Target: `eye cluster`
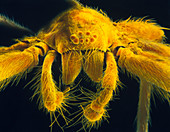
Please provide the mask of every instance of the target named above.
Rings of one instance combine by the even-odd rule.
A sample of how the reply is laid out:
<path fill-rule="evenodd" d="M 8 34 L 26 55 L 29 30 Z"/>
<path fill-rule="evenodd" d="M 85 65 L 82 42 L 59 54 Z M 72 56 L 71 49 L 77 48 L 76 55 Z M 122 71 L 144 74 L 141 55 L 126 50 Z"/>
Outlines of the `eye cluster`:
<path fill-rule="evenodd" d="M 91 31 L 81 32 L 83 31 L 79 31 L 75 34 L 73 34 L 70 36 L 70 40 L 71 40 L 73 44 L 77 45 L 78 44 L 85 44 L 94 43 L 96 41 L 97 37 L 97 35 L 90 32 Z"/>

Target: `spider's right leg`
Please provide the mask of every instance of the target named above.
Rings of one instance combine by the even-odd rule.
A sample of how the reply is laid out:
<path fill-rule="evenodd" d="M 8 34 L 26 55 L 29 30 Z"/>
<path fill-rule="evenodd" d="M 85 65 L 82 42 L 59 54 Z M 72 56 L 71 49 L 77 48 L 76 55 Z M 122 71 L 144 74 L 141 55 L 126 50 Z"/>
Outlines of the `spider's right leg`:
<path fill-rule="evenodd" d="M 25 42 L 21 42 L 23 41 L 20 42 L 15 44 L 9 47 L 0 47 L 0 56 L 2 54 L 16 50 L 22 51 L 27 48 L 31 46 L 31 45 Z"/>
<path fill-rule="evenodd" d="M 51 67 L 52 69 L 52 64 L 56 56 L 56 54 L 55 50 L 50 50 L 47 54 L 43 63 L 43 65 L 41 77 L 41 94 L 43 101 L 44 106 L 47 110 L 51 112 L 55 112 L 57 108 L 59 108 L 63 105 L 61 105 L 63 102 L 63 92 L 57 91 L 59 90 L 55 84 L 53 78 L 52 79 L 52 74 Z"/>
<path fill-rule="evenodd" d="M 60 91 L 60 89 L 56 86 L 52 76 L 52 64 L 56 56 L 56 51 L 54 50 L 50 50 L 47 54 L 43 63 L 42 73 L 41 76 L 41 88 L 40 93 L 42 98 L 42 102 L 44 106 L 48 111 L 48 112 L 53 113 L 56 111 L 60 113 L 67 123 L 67 121 L 63 113 L 63 110 L 65 110 L 64 106 L 66 106 L 66 100 L 68 95 L 67 93 L 70 89 L 70 87 L 67 87 L 64 92 Z M 80 54 L 76 52 L 67 52 L 69 53 L 64 53 L 60 56 L 62 56 L 62 83 L 65 85 L 69 85 L 74 82 L 75 79 L 79 73 L 81 69 L 81 62 L 79 58 L 78 60 Z"/>
<path fill-rule="evenodd" d="M 20 76 L 26 71 L 28 71 L 37 65 L 39 61 L 39 55 L 44 56 L 44 53 L 45 55 L 48 49 L 48 46 L 42 42 L 35 42 L 34 45 L 27 48 L 22 51 L 18 50 L 13 50 L 9 52 L 1 54 L 0 57 L 0 85 L 1 83 L 0 89 L 5 87 L 12 79 L 18 76 Z M 20 45 L 19 43 L 18 45 Z"/>

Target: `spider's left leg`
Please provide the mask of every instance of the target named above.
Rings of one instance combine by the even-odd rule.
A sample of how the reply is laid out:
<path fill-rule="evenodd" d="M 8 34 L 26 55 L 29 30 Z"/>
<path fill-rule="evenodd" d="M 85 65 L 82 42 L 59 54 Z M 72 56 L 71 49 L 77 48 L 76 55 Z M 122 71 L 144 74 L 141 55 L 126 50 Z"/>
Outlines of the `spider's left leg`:
<path fill-rule="evenodd" d="M 111 100 L 113 91 L 116 89 L 116 83 L 118 80 L 118 74 L 117 65 L 114 57 L 112 53 L 111 52 L 107 52 L 106 55 L 106 68 L 104 76 L 102 82 L 102 87 L 104 88 L 100 93 L 98 97 L 94 100 L 93 99 L 92 103 L 87 106 L 86 107 L 84 111 L 84 115 L 88 120 L 91 124 L 95 124 L 95 122 L 100 121 L 102 120 L 102 116 L 103 117 L 106 110 L 105 111 L 105 107 L 108 103 Z"/>
<path fill-rule="evenodd" d="M 167 91 L 170 91 L 170 65 L 169 66 L 170 62 L 168 55 L 160 56 L 157 55 L 155 51 L 154 55 L 152 52 L 141 51 L 141 53 L 139 52 L 136 54 L 133 52 L 128 48 L 119 48 L 118 53 L 117 51 L 117 56 L 119 56 L 118 63 L 118 65 L 122 68 L 124 68 L 131 73 L 139 77 L 140 79 L 140 94 L 138 106 L 137 121 L 137 132 L 147 132 L 148 130 L 149 111 L 150 103 L 151 85 L 153 84 L 157 86 L 162 88 Z M 167 49 L 169 48 L 168 46 Z"/>
<path fill-rule="evenodd" d="M 148 132 L 148 126 L 149 118 L 150 104 L 150 100 L 151 94 L 152 84 L 143 79 L 140 79 L 140 87 L 139 100 L 138 105 L 137 120 L 137 132 Z"/>
<path fill-rule="evenodd" d="M 117 56 L 119 56 L 118 63 L 119 66 L 123 69 L 123 68 L 142 79 L 144 79 L 153 84 L 167 91 L 170 91 L 170 55 L 162 56 L 158 55 L 155 53 L 143 51 L 142 50 L 139 52 L 135 53 L 128 48 L 119 48 L 118 53 L 117 51 Z M 170 49 L 167 45 L 167 49 L 169 49 L 170 51 Z"/>

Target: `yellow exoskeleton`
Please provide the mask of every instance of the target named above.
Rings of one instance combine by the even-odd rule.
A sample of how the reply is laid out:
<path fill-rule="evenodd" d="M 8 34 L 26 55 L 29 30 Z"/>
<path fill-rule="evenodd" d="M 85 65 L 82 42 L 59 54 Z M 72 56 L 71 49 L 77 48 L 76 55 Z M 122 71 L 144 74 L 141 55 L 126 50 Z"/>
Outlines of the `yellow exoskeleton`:
<path fill-rule="evenodd" d="M 41 74 L 41 79 L 34 96 L 38 94 L 40 101 L 40 106 L 44 108 L 52 115 L 56 112 L 62 115 L 66 122 L 69 124 L 72 120 L 67 122 L 67 117 L 64 116 L 64 111 L 66 111 L 67 102 L 73 88 L 72 85 L 82 69 L 87 74 L 92 81 L 97 83 L 101 86 L 96 94 L 91 95 L 82 90 L 81 89 L 82 95 L 93 96 L 89 102 L 84 105 L 79 103 L 83 112 L 82 120 L 84 129 L 91 128 L 98 125 L 101 120 L 106 117 L 107 112 L 106 108 L 110 100 L 114 98 L 113 94 L 119 82 L 118 71 L 118 66 L 122 70 L 126 70 L 132 75 L 137 76 L 140 80 L 140 90 L 137 117 L 137 132 L 148 132 L 148 124 L 149 116 L 150 100 L 152 89 L 157 89 L 165 99 L 169 99 L 170 83 L 170 48 L 168 44 L 164 44 L 163 40 L 165 36 L 163 30 L 167 28 L 161 27 L 149 20 L 137 19 L 130 19 L 113 22 L 105 13 L 84 6 L 75 0 L 72 0 L 73 7 L 56 17 L 52 22 L 50 26 L 42 29 L 36 36 L 26 37 L 10 47 L 0 47 L 0 88 L 2 89 L 12 81 L 27 71 L 37 66 L 39 62 L 39 56 L 44 56 L 44 58 Z M 62 91 L 56 85 L 52 75 L 52 65 L 57 54 L 61 54 L 62 70 L 62 84 L 66 89 Z M 5 17 L 1 17 L 1 21 L 5 20 Z M 106 66 L 104 69 L 104 62 Z M 55 117 L 56 122 L 58 122 Z"/>

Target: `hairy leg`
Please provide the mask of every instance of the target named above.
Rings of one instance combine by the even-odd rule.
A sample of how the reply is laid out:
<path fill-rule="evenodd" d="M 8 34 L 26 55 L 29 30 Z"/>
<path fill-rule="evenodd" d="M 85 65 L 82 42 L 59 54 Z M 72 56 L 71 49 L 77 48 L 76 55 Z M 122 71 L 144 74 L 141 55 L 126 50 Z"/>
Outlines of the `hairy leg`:
<path fill-rule="evenodd" d="M 140 91 L 138 107 L 137 120 L 137 132 L 147 132 L 148 130 L 149 113 L 150 105 L 151 87 L 153 84 L 169 92 L 170 88 L 170 65 L 169 67 L 170 62 L 167 54 L 159 56 L 158 56 L 156 52 L 154 54 L 153 51 L 154 48 L 150 48 L 153 50 L 152 52 L 143 51 L 141 50 L 135 53 L 133 52 L 128 48 L 120 48 L 117 53 L 117 56 L 119 56 L 118 65 L 123 69 L 125 69 L 131 73 L 139 77 L 140 79 Z"/>
<path fill-rule="evenodd" d="M 98 97 L 94 100 L 93 99 L 92 103 L 87 106 L 84 110 L 84 115 L 88 120 L 90 122 L 93 124 L 94 123 L 97 121 L 100 121 L 102 119 L 103 115 L 105 112 L 105 108 L 107 104 L 108 104 L 112 97 L 113 91 L 116 87 L 116 83 L 118 80 L 118 74 L 116 62 L 112 53 L 111 52 L 107 52 L 106 55 L 106 65 L 107 65 L 106 69 L 102 82 L 102 87 L 104 88 L 100 93 Z"/>
<path fill-rule="evenodd" d="M 27 48 L 31 46 L 32 45 L 22 42 L 18 42 L 20 43 L 17 43 L 9 47 L 0 47 L 0 55 L 5 53 L 10 52 L 15 50 L 22 51 Z"/>
<path fill-rule="evenodd" d="M 45 44 L 39 43 L 35 45 L 40 45 L 37 48 L 34 44 L 34 46 L 30 46 L 30 47 L 23 50 L 24 51 L 14 50 L 0 55 L 0 80 L 1 86 L 0 88 L 2 88 L 8 84 L 14 77 L 21 76 L 24 72 L 28 71 L 37 65 L 39 61 L 39 55 L 41 55 L 43 56 L 48 49 L 48 46 Z M 43 48 L 43 52 L 42 50 Z M 15 45 L 14 46 L 15 48 Z"/>
<path fill-rule="evenodd" d="M 54 111 L 58 108 L 56 107 L 61 107 L 61 103 L 63 103 L 63 93 L 57 90 L 59 90 L 55 84 L 53 79 L 52 76 L 52 72 L 51 70 L 53 61 L 54 61 L 56 54 L 57 53 L 53 50 L 50 50 L 47 54 L 43 63 L 43 65 L 41 77 L 41 94 L 43 101 L 44 107 L 49 111 Z"/>
<path fill-rule="evenodd" d="M 161 57 L 161 60 L 157 59 L 156 60 L 157 56 L 152 57 L 149 55 L 153 55 L 153 54 L 146 52 L 148 53 L 143 52 L 138 54 L 134 54 L 129 48 L 120 48 L 117 53 L 117 56 L 119 56 L 118 65 L 123 69 L 125 69 L 131 73 L 139 77 L 140 78 L 142 78 L 155 85 L 162 88 L 167 91 L 169 91 L 170 89 L 170 68 L 170 59 L 166 57 Z"/>
<path fill-rule="evenodd" d="M 149 117 L 150 105 L 151 89 L 152 84 L 148 82 L 145 80 L 141 79 L 140 82 L 140 89 L 139 100 L 138 104 L 137 119 L 137 132 L 148 132 L 148 127 Z"/>

